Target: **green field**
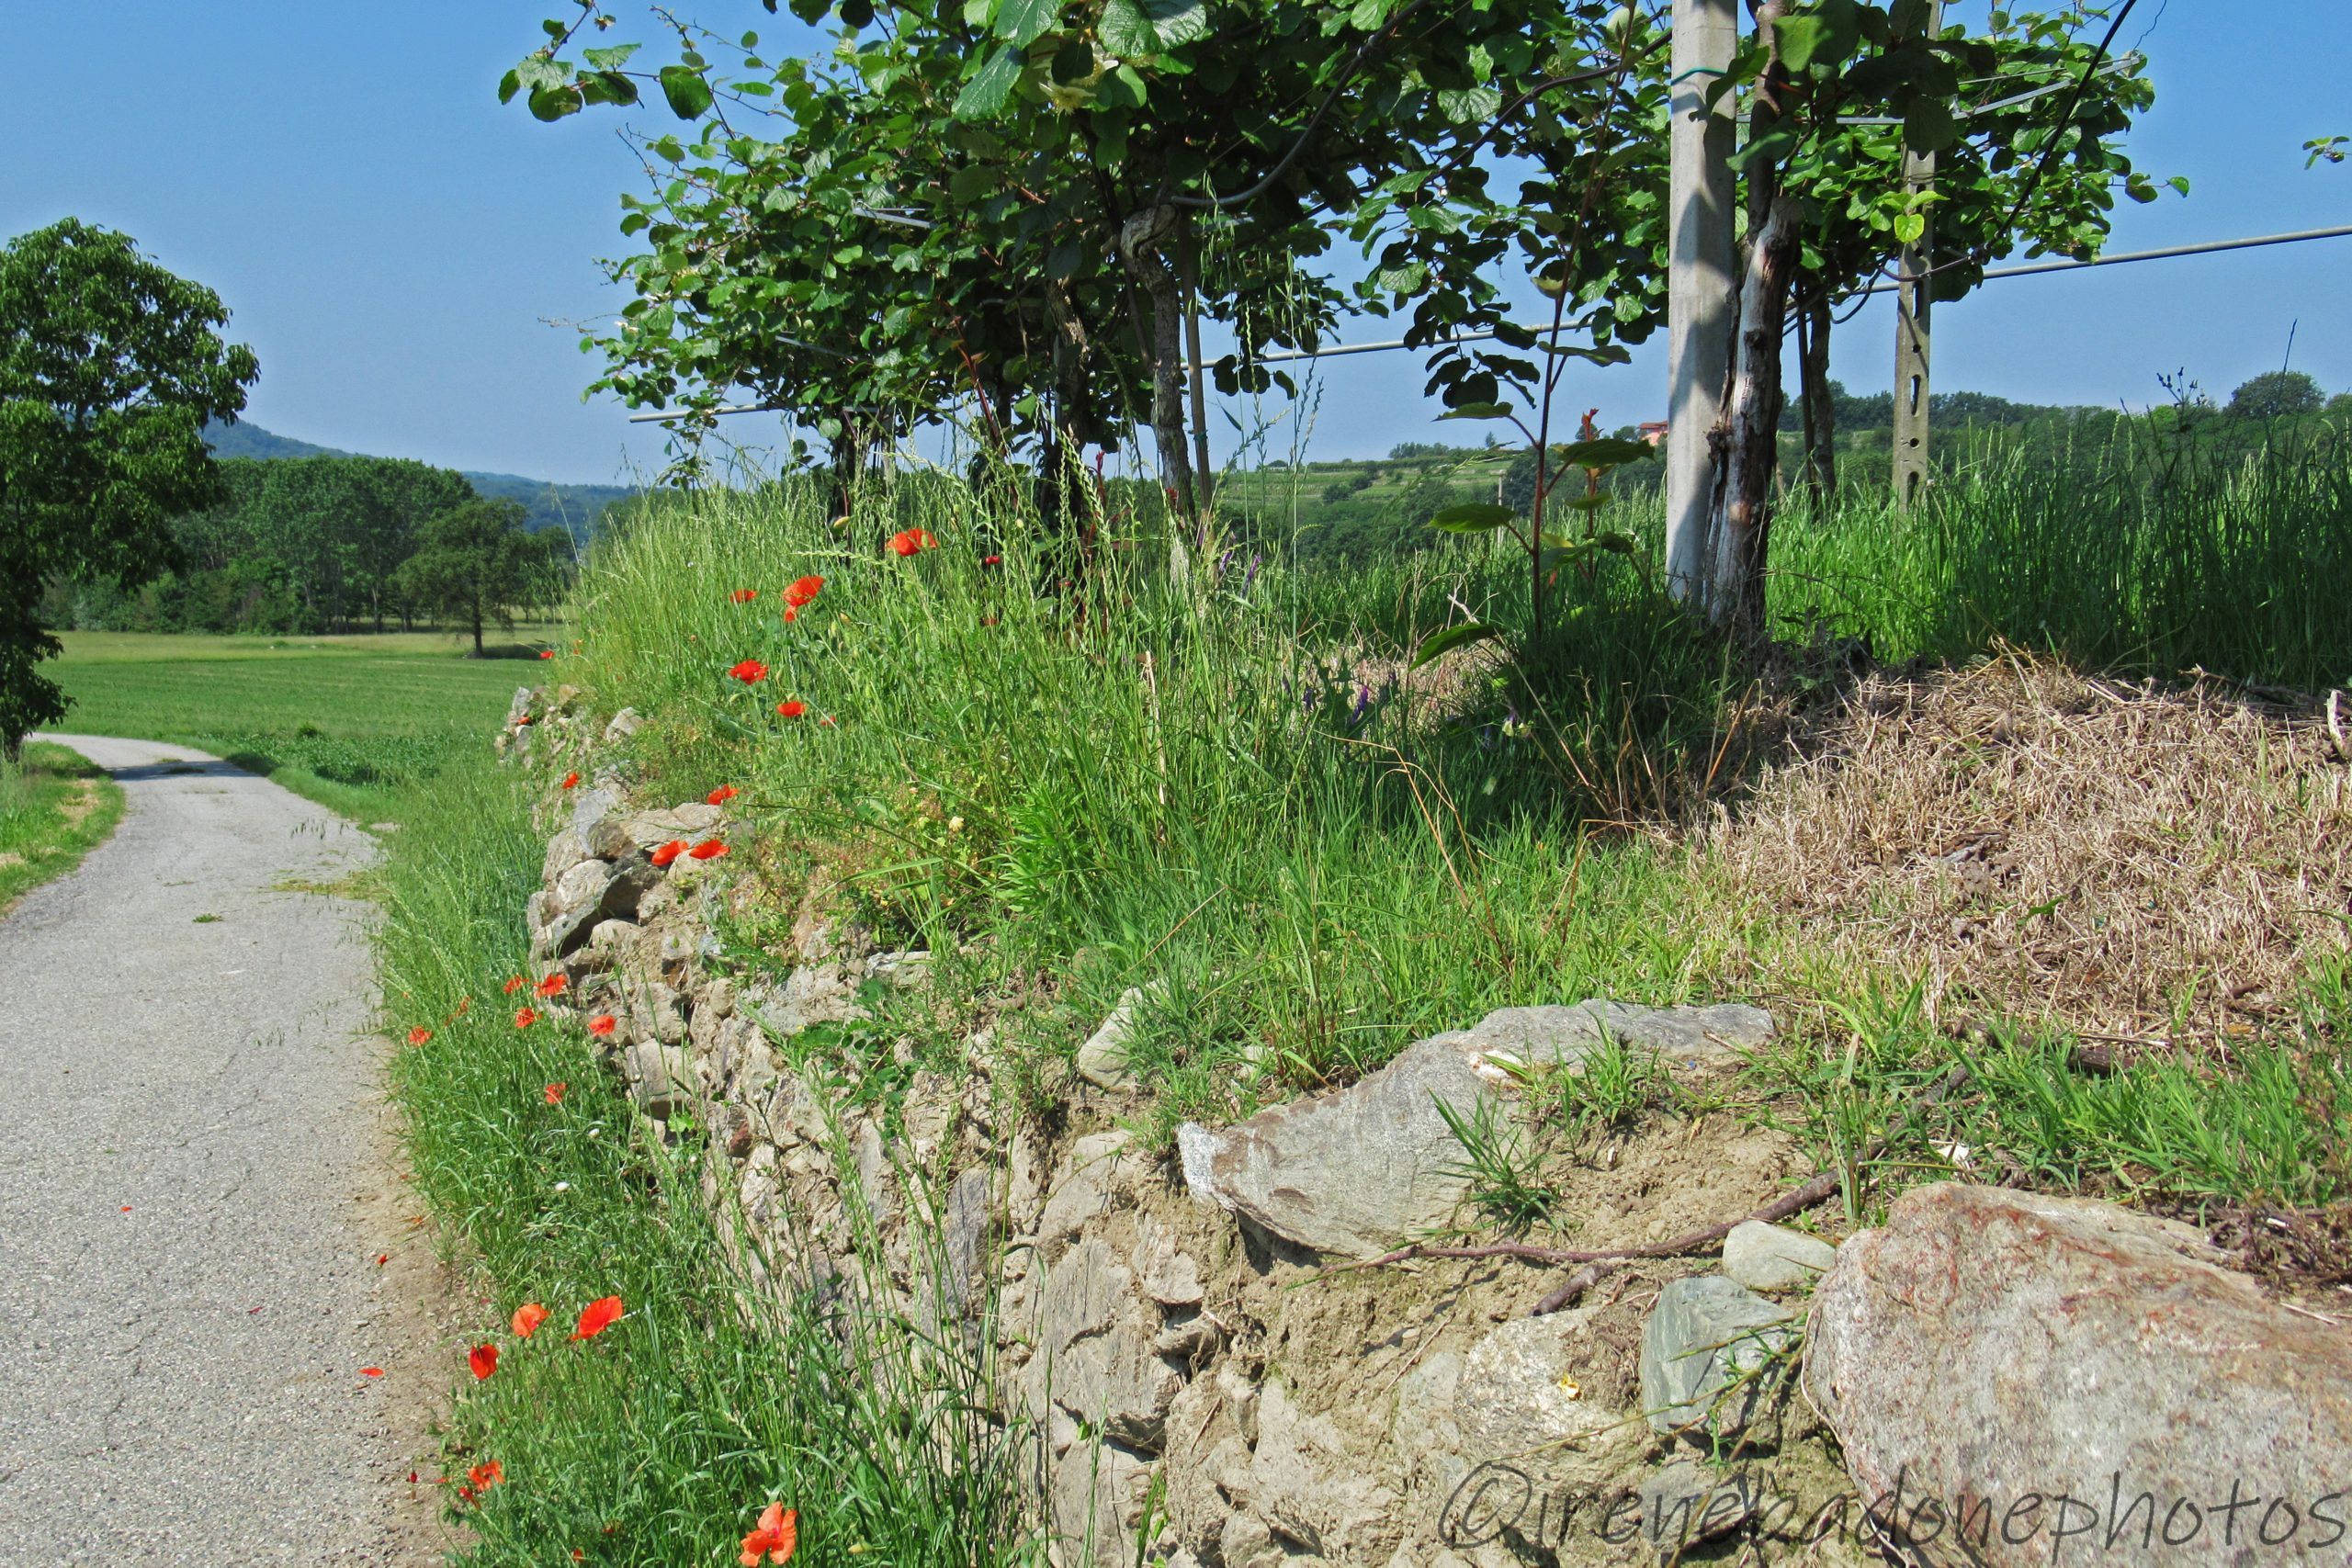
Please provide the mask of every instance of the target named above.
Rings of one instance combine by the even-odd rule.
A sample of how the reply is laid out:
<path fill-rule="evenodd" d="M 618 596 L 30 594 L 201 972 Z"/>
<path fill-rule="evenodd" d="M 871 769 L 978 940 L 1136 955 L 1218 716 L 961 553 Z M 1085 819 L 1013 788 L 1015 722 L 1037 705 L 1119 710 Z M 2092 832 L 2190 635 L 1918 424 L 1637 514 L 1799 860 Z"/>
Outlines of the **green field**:
<path fill-rule="evenodd" d="M 466 657 L 467 641 L 455 634 L 397 634 L 300 638 L 238 637 L 94 632 L 64 632 L 65 654 L 50 668 L 76 705 L 62 728 L 69 731 L 165 740 L 198 747 L 266 774 L 289 789 L 365 823 L 401 818 L 402 793 L 428 776 L 461 748 L 484 745 L 516 687 L 542 677 L 537 652 L 562 635 L 560 627 L 520 627 L 498 657 L 479 660 Z"/>

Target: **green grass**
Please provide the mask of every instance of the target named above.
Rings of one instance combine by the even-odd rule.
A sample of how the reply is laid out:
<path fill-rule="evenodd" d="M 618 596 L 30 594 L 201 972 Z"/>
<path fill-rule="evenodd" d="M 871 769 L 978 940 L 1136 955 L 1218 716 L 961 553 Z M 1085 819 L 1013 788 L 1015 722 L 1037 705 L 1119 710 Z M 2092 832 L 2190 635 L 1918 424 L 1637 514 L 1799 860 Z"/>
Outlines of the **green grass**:
<path fill-rule="evenodd" d="M 456 756 L 484 748 L 515 688 L 541 678 L 537 641 L 506 645 L 513 657 L 475 660 L 462 656 L 469 645 L 451 636 L 421 633 L 304 639 L 70 632 L 61 637 L 67 651 L 49 669 L 76 705 L 62 727 L 71 731 L 172 741 L 212 751 L 358 821 L 398 820 L 406 794 Z M 525 628 L 560 637 L 560 628 Z"/>
<path fill-rule="evenodd" d="M 516 916 L 542 858 L 516 780 L 487 768 L 447 771 L 424 786 L 384 871 L 380 973 L 394 1031 L 430 1027 L 434 1038 L 398 1055 L 394 1077 L 420 1191 L 491 1280 L 496 1302 L 480 1334 L 504 1350 L 494 1378 L 463 1382 L 447 1447 L 447 1475 L 496 1460 L 505 1477 L 464 1511 L 474 1537 L 456 1560 L 477 1565 L 567 1562 L 695 1565 L 729 1561 L 760 1509 L 773 1499 L 800 1510 L 801 1562 L 946 1565 L 1035 1562 L 1013 1510 L 1029 1434 L 980 1416 L 987 1369 L 952 1351 L 916 1359 L 905 1337 L 879 1332 L 854 1287 L 831 1296 L 762 1294 L 729 1264 L 699 1192 L 695 1142 L 670 1151 L 639 1124 L 577 1031 L 514 1027 L 500 986 L 527 960 Z M 618 1293 L 627 1314 L 599 1338 L 573 1344 L 565 1337 L 583 1304 Z M 527 1300 L 555 1314 L 534 1338 L 518 1339 L 502 1325 Z M 570 1090 L 551 1106 L 544 1086 L 560 1080 Z"/>
<path fill-rule="evenodd" d="M 71 871 L 89 850 L 105 841 L 121 818 L 124 795 L 102 769 L 63 747 L 36 742 L 26 745 L 18 765 L 0 761 L 0 915 L 32 888 Z"/>

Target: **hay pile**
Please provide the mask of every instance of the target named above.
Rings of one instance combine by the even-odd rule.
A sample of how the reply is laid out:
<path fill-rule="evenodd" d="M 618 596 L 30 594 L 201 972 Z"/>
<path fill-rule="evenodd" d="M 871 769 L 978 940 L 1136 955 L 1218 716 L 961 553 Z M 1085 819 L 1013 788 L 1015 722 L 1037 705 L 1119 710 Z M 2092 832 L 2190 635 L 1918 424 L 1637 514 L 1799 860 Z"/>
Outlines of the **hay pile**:
<path fill-rule="evenodd" d="M 2084 676 L 2056 663 L 2004 653 L 1969 670 L 1910 679 L 1873 676 L 1799 744 L 1804 760 L 1774 771 L 1736 812 L 1719 811 L 1702 844 L 1740 893 L 1797 919 L 1807 945 L 1924 977 L 1939 1017 L 1975 1008 L 2132 1040 L 2209 1043 L 2254 1032 L 2295 1009 L 2299 981 L 2316 963 L 2339 962 L 2352 936 L 2352 773 L 2320 711 L 2259 704 L 2212 684 L 2133 686 Z"/>

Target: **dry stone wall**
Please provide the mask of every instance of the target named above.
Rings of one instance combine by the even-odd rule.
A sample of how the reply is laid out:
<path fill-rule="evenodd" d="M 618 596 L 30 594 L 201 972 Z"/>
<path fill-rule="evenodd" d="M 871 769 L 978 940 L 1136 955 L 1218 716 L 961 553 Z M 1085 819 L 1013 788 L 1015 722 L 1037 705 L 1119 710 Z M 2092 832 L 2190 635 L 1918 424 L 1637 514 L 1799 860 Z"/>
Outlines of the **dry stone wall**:
<path fill-rule="evenodd" d="M 966 1041 L 963 1074 L 911 1069 L 896 1109 L 864 1107 L 794 1042 L 814 1027 L 859 1023 L 871 986 L 923 987 L 931 956 L 887 949 L 808 899 L 763 970 L 726 959 L 715 931 L 723 913 L 767 897 L 721 858 L 654 860 L 673 840 L 741 842 L 745 827 L 718 806 L 635 803 L 597 759 L 635 728 L 631 713 L 599 722 L 571 691 L 520 693 L 500 744 L 509 757 L 591 776 L 551 800 L 542 884 L 524 912 L 539 969 L 569 977 L 560 1008 L 616 1021 L 600 1044 L 614 1077 L 659 1130 L 703 1148 L 703 1190 L 754 1282 L 828 1285 L 932 1345 L 960 1346 L 1036 1442 L 1035 1506 L 1063 1565 L 1163 1562 L 1182 1568 L 1467 1567 L 1713 1559 L 1750 1551 L 1766 1562 L 1971 1561 L 1906 1537 L 1871 1506 L 1909 1463 L 1948 1496 L 2047 1474 L 2089 1484 L 2057 1450 L 2086 1423 L 2124 1428 L 2147 1408 L 2219 1445 L 2251 1423 L 2307 1505 L 2346 1464 L 2344 1331 L 2293 1319 L 2233 1274 L 2111 1242 L 2075 1253 L 2054 1239 L 2093 1210 L 2126 1231 L 2151 1224 L 2102 1204 L 2011 1215 L 1998 1199 L 1905 1199 L 1890 1226 L 1843 1247 L 1773 1225 L 1742 1224 L 1716 1258 L 1631 1263 L 1564 1311 L 1530 1312 L 1559 1276 L 1505 1259 L 1424 1259 L 1380 1269 L 1346 1269 L 1450 1219 L 1465 1195 L 1458 1145 L 1433 1104 L 1504 1106 L 1529 1066 L 1566 1066 L 1613 1038 L 1693 1083 L 1727 1071 L 1772 1032 L 1754 1008 L 1637 1010 L 1603 1003 L 1508 1010 L 1417 1044 L 1354 1087 L 1279 1106 L 1233 1128 L 1182 1127 L 1173 1154 L 1148 1155 L 1122 1120 L 1137 1110 L 1120 1057 L 1133 1004 L 1082 1048 L 1051 1131 L 1014 1116 L 991 1032 Z M 1612 1150 L 1583 1212 L 1595 1246 L 1652 1241 L 1752 1209 L 1808 1174 L 1792 1145 L 1717 1123 L 1706 1146 L 1684 1149 L 1705 1126 Z M 2291 1369 L 2338 1380 L 2301 1439 L 2223 1387 L 2261 1358 L 2213 1363 L 2185 1383 L 2171 1336 L 2260 1334 L 2300 1355 Z M 2013 1233 L 2103 1285 L 2103 1353 L 2063 1330 L 2068 1310 L 1987 1235 Z M 2128 1371 L 2130 1398 L 2093 1399 L 2072 1425 L 2038 1413 L 2000 1366 L 2014 1351 L 2048 1389 Z M 1980 1371 L 1987 1391 L 1952 1404 L 1939 1392 L 1946 1365 Z M 1957 1270 L 1973 1281 L 1922 1309 L 1923 1283 Z M 2135 1294 L 2146 1279 L 2188 1312 L 2171 1319 Z M 1930 1438 L 1947 1403 L 1980 1434 Z M 2185 1486 L 2219 1483 L 2211 1464 L 2165 1472 Z M 2194 1552 L 2163 1562 L 2257 1561 Z"/>

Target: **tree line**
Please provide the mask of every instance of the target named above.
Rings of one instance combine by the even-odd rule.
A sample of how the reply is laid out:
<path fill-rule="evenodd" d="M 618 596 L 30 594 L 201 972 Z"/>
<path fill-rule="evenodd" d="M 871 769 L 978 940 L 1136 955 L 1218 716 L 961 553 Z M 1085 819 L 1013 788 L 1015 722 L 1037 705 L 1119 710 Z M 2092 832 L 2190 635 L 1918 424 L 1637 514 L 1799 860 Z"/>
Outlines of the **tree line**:
<path fill-rule="evenodd" d="M 135 585 L 105 575 L 51 581 L 46 620 L 75 627 L 166 632 L 309 634 L 414 628 L 421 621 L 451 618 L 474 631 L 479 652 L 482 624 L 496 624 L 514 608 L 560 603 L 573 566 L 570 537 L 560 531 L 529 532 L 520 502 L 481 498 L 461 474 L 411 460 L 358 456 L 218 462 L 220 493 L 216 502 L 169 520 L 170 569 Z"/>

